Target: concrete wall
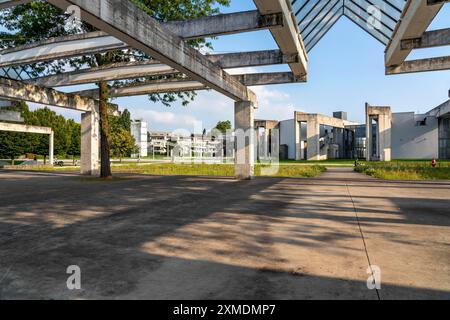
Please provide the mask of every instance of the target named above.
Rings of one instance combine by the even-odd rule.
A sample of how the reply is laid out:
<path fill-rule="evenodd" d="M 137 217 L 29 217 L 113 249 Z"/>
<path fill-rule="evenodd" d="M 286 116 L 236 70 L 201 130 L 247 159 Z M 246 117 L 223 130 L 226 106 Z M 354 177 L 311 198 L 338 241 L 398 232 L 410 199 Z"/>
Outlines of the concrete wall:
<path fill-rule="evenodd" d="M 280 145 L 288 145 L 288 158 L 291 160 L 295 160 L 295 151 L 296 153 L 295 146 L 295 132 L 294 121 L 293 119 L 291 120 L 280 121 Z"/>
<path fill-rule="evenodd" d="M 148 155 L 148 126 L 146 122 L 140 121 L 136 121 L 131 124 L 131 133 L 134 138 L 135 138 L 137 146 L 139 147 L 139 154 L 133 155 L 135 157 L 147 157 Z"/>
<path fill-rule="evenodd" d="M 417 115 L 413 112 L 408 113 L 394 113 L 392 121 L 392 155 L 393 159 L 427 159 L 438 158 L 439 153 L 438 144 L 438 120 L 434 117 L 428 117 L 425 115 Z M 427 117 L 426 126 L 418 126 L 417 121 L 422 121 Z"/>

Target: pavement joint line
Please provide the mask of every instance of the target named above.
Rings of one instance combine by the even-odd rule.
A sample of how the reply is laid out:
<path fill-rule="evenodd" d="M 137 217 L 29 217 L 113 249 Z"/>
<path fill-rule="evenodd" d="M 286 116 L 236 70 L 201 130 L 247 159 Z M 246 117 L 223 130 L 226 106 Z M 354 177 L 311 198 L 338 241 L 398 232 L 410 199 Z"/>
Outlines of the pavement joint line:
<path fill-rule="evenodd" d="M 372 265 L 369 254 L 367 245 L 364 234 L 362 228 L 360 220 L 353 197 L 351 194 L 349 185 L 346 182 L 346 186 L 348 194 L 352 203 L 359 229 L 361 236 L 363 242 L 364 248 L 369 266 L 370 269 L 372 274 L 372 277 L 375 278 L 375 273 L 372 267 Z M 376 287 L 375 289 L 377 294 L 378 300 L 381 300 L 380 292 Z"/>

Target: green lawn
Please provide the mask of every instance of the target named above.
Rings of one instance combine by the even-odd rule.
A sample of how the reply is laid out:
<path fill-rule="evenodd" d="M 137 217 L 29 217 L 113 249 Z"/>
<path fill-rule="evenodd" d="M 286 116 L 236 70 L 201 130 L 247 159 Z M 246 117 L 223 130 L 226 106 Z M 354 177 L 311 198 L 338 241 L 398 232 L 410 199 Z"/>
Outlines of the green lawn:
<path fill-rule="evenodd" d="M 398 161 L 394 161 L 385 163 L 381 162 L 366 163 L 354 169 L 358 172 L 363 173 L 376 178 L 387 180 L 413 180 L 417 181 L 432 180 L 450 180 L 450 162 L 444 161 L 439 162 L 437 167 L 433 168 L 431 165 L 431 161 Z"/>
<path fill-rule="evenodd" d="M 235 174 L 234 169 L 234 165 L 222 164 L 181 164 L 163 163 L 165 164 L 131 165 L 113 166 L 113 172 L 120 173 L 148 174 L 155 175 L 191 175 L 216 176 L 233 177 Z M 325 167 L 316 165 L 308 166 L 280 166 L 277 172 L 275 173 L 264 174 L 263 169 L 267 169 L 270 167 L 263 165 L 255 165 L 255 175 L 260 176 L 267 175 L 275 177 L 315 177 L 326 171 Z"/>

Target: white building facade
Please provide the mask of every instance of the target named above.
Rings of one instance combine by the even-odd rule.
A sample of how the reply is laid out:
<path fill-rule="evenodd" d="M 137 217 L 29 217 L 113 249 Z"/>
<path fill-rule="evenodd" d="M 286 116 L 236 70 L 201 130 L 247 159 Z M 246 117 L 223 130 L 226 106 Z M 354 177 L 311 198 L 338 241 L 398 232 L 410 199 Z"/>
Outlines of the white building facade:
<path fill-rule="evenodd" d="M 132 157 L 147 157 L 148 155 L 148 123 L 142 120 L 137 120 L 132 122 L 131 127 L 131 133 L 134 138 L 135 138 L 137 146 L 139 150 L 139 153 L 137 154 L 132 155 Z"/>

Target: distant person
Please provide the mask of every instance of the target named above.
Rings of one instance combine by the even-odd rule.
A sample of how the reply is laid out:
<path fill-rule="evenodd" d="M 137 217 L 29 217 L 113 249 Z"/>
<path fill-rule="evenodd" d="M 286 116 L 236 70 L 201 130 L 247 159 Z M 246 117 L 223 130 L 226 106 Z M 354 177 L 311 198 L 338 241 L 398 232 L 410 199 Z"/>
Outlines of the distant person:
<path fill-rule="evenodd" d="M 431 164 L 434 169 L 437 165 L 437 160 L 435 159 L 433 159 Z"/>

